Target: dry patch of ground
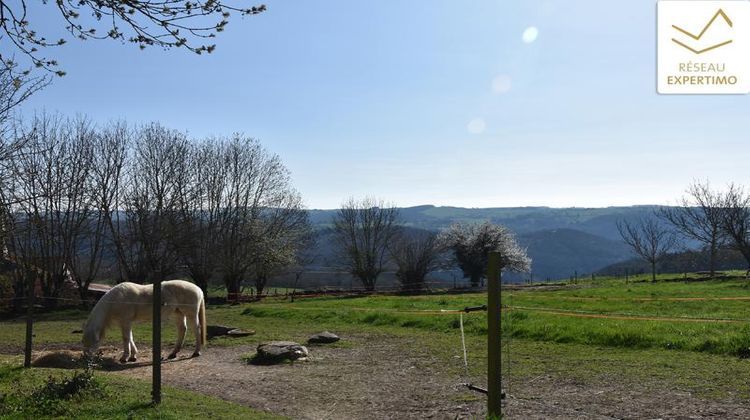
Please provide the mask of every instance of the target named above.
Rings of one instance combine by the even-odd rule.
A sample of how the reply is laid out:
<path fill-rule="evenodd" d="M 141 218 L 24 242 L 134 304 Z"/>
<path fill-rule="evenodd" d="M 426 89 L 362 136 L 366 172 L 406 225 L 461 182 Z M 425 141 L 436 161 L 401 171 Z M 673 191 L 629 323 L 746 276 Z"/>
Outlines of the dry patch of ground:
<path fill-rule="evenodd" d="M 278 414 L 300 419 L 404 418 L 471 418 L 482 416 L 485 402 L 483 398 L 465 398 L 467 392 L 458 384 L 459 378 L 451 378 L 441 371 L 439 362 L 428 355 L 416 353 L 401 339 L 379 336 L 344 337 L 345 344 L 338 346 L 311 346 L 309 361 L 267 366 L 249 365 L 241 356 L 254 353 L 255 346 L 227 347 L 210 347 L 199 358 L 182 358 L 162 364 L 162 372 L 164 383 L 221 398 Z M 151 374 L 150 357 L 143 357 L 136 364 L 117 369 L 117 373 L 148 380 Z M 116 351 L 108 351 L 103 357 L 108 358 L 120 357 Z"/>
<path fill-rule="evenodd" d="M 184 357 L 164 362 L 162 369 L 164 383 L 286 416 L 303 419 L 332 419 L 371 418 L 383 419 L 428 418 L 484 418 L 486 400 L 484 396 L 468 390 L 459 384 L 460 378 L 450 375 L 444 361 L 422 349 L 418 342 L 406 338 L 380 334 L 361 334 L 354 337 L 344 337 L 342 344 L 310 347 L 310 361 L 268 366 L 249 365 L 241 357 L 254 353 L 255 346 L 209 347 L 200 358 L 186 358 L 192 350 L 184 349 Z M 703 399 L 654 381 L 637 383 L 618 376 L 577 381 L 566 378 L 564 372 L 511 381 L 504 413 L 507 418 L 538 419 L 595 419 L 628 418 L 698 419 L 705 418 L 750 418 L 750 407 L 737 401 L 727 400 L 720 401 Z M 120 351 L 108 346 L 104 351 L 102 369 L 111 373 L 149 380 L 151 375 L 150 350 L 143 348 L 138 362 L 122 365 L 116 362 Z M 71 352 L 65 352 L 61 359 L 67 361 Z"/>

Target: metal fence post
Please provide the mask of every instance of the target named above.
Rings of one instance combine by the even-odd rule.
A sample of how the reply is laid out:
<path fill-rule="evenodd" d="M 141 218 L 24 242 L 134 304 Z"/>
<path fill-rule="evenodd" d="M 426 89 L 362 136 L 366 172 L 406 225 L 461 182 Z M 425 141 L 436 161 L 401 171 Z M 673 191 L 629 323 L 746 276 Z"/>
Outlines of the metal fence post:
<path fill-rule="evenodd" d="M 501 395 L 502 391 L 501 364 L 500 350 L 501 346 L 500 337 L 501 301 L 500 268 L 499 270 L 500 255 L 496 252 L 490 252 L 488 258 L 487 285 L 488 283 L 488 328 L 488 416 L 492 418 L 501 418 Z"/>

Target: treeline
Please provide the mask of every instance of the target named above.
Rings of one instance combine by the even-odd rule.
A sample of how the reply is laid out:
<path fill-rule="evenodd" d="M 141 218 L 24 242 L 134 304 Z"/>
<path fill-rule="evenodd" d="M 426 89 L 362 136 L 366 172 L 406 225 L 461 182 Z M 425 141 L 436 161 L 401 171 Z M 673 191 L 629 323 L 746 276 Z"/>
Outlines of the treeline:
<path fill-rule="evenodd" d="M 437 269 L 458 267 L 474 287 L 479 286 L 487 271 L 489 252 L 498 252 L 500 256 L 500 269 L 511 271 L 529 271 L 531 262 L 525 250 L 518 245 L 514 234 L 506 227 L 490 223 L 456 223 L 442 233 L 404 228 L 397 208 L 380 200 L 366 198 L 361 200 L 351 199 L 343 203 L 333 219 L 333 229 L 339 264 L 350 274 L 360 280 L 365 290 L 374 291 L 379 275 L 390 265 L 396 268 L 395 274 L 403 292 L 418 292 L 424 289 L 426 276 Z"/>
<path fill-rule="evenodd" d="M 37 281 L 47 305 L 54 305 L 68 279 L 74 280 L 83 298 L 89 285 L 105 269 L 110 270 L 117 281 L 144 283 L 179 275 L 188 277 L 205 291 L 210 279 L 217 275 L 223 280 L 230 298 L 240 292 L 242 282 L 249 277 L 260 293 L 273 274 L 297 263 L 311 238 L 310 227 L 300 194 L 292 186 L 289 172 L 278 156 L 267 151 L 257 140 L 237 134 L 227 137 L 192 139 L 182 132 L 166 128 L 156 123 L 136 127 L 121 122 L 98 127 L 83 118 L 73 119 L 42 115 L 25 124 L 15 124 L 4 139 L 0 169 L 0 237 L 5 258 L 12 262 L 13 293 L 19 298 L 28 294 Z M 102 267 L 108 261 L 114 261 L 113 267 Z"/>
<path fill-rule="evenodd" d="M 652 217 L 633 223 L 622 221 L 618 223 L 618 228 L 624 241 L 649 266 L 654 282 L 656 278 L 657 267 L 663 266 L 667 260 L 677 261 L 683 260 L 683 267 L 679 271 L 684 271 L 695 265 L 701 255 L 707 256 L 707 266 L 710 276 L 714 277 L 717 268 L 728 255 L 741 255 L 750 275 L 750 195 L 741 185 L 731 184 L 722 190 L 715 189 L 707 182 L 696 181 L 691 184 L 677 206 L 660 208 Z M 701 253 L 695 253 L 685 250 L 684 242 L 698 243 L 701 248 Z"/>

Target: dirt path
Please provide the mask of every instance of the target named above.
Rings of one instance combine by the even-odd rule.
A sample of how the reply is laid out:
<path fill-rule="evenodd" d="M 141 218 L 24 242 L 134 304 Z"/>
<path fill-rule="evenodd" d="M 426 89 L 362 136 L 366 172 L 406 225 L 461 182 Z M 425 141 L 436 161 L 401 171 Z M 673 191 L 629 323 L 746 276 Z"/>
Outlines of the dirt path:
<path fill-rule="evenodd" d="M 249 365 L 240 360 L 241 355 L 254 353 L 254 346 L 230 347 L 210 347 L 201 357 L 164 363 L 162 370 L 164 383 L 217 397 L 278 414 L 301 419 L 338 419 L 473 418 L 483 416 L 485 402 L 483 398 L 468 398 L 473 396 L 457 383 L 460 378 L 451 378 L 439 370 L 439 362 L 427 355 L 403 352 L 415 352 L 404 339 L 360 336 L 347 338 L 347 346 L 333 347 L 318 346 L 310 348 L 310 361 L 270 366 Z M 142 357 L 136 365 L 115 372 L 148 380 L 151 373 L 148 357 Z M 110 350 L 104 357 L 116 357 L 116 353 Z"/>
<path fill-rule="evenodd" d="M 449 376 L 438 358 L 421 351 L 415 343 L 399 337 L 362 335 L 347 338 L 345 345 L 337 347 L 311 347 L 311 361 L 271 366 L 248 365 L 239 359 L 242 355 L 254 353 L 254 346 L 228 347 L 210 347 L 201 358 L 179 360 L 163 363 L 163 377 L 166 384 L 195 391 L 271 412 L 299 419 L 339 419 L 484 418 L 486 399 L 458 385 L 459 378 Z M 571 381 L 550 375 L 511 384 L 511 395 L 505 406 L 506 417 L 524 419 L 598 419 L 631 418 L 697 419 L 706 418 L 750 418 L 750 407 L 731 401 L 706 401 L 677 390 L 665 389 L 659 384 L 632 384 L 615 377 L 594 384 Z M 144 357 L 137 364 L 115 369 L 116 373 L 148 380 L 151 372 L 148 357 Z M 115 351 L 109 351 L 105 357 L 117 357 Z"/>

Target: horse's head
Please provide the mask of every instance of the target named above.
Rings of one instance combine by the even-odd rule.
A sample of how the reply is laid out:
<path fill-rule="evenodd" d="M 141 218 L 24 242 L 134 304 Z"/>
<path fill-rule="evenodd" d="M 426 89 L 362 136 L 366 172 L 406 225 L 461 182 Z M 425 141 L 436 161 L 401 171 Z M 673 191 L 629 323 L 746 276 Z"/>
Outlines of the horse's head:
<path fill-rule="evenodd" d="M 82 341 L 84 352 L 84 356 L 89 357 L 93 357 L 98 348 L 100 340 L 100 332 L 96 328 L 92 328 L 91 325 L 85 325 L 83 331 L 83 336 Z"/>

